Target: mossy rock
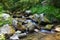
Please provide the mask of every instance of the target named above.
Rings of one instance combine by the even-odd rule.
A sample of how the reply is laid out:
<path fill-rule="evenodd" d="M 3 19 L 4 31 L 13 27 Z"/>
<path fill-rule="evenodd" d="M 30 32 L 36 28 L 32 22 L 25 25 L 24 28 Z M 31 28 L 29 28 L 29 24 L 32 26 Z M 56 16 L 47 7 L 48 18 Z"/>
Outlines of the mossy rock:
<path fill-rule="evenodd" d="M 51 30 L 51 28 L 54 26 L 49 24 L 45 26 L 44 29 Z"/>

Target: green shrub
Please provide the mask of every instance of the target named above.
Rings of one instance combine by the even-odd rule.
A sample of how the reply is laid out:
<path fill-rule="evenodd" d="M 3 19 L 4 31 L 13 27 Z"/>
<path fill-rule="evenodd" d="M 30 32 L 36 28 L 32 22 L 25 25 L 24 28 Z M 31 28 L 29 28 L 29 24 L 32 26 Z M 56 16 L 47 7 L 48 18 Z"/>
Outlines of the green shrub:
<path fill-rule="evenodd" d="M 40 5 L 38 5 L 33 7 L 30 9 L 34 15 L 35 13 L 39 14 L 43 13 L 49 18 L 47 19 L 51 20 L 55 18 L 59 20 L 60 20 L 60 9 L 56 8 L 53 6 L 47 6 L 43 7 Z"/>

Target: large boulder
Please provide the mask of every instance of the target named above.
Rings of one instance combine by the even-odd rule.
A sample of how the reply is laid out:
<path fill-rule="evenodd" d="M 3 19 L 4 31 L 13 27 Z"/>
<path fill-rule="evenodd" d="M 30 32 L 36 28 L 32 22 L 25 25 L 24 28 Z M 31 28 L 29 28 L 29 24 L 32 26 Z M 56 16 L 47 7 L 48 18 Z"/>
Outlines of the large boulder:
<path fill-rule="evenodd" d="M 1 32 L 0 33 L 5 34 L 14 34 L 15 32 L 14 28 L 13 27 L 8 25 L 7 23 L 6 25 L 5 25 L 2 27 L 0 29 Z"/>
<path fill-rule="evenodd" d="M 60 25 L 57 25 L 57 27 L 56 25 L 54 30 L 58 32 L 60 32 Z"/>
<path fill-rule="evenodd" d="M 51 30 L 54 25 L 48 24 L 44 27 L 44 29 Z"/>
<path fill-rule="evenodd" d="M 1 13 L 0 16 L 0 27 L 6 24 L 7 24 L 11 25 L 12 23 L 12 18 L 9 14 L 5 13 Z"/>

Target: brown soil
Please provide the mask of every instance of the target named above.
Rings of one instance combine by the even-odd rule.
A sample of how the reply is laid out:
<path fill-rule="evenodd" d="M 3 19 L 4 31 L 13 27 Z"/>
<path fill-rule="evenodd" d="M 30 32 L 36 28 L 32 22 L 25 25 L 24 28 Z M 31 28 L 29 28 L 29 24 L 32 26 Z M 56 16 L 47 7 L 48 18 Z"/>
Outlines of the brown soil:
<path fill-rule="evenodd" d="M 51 34 L 39 33 L 34 33 L 30 34 L 26 37 L 24 38 L 19 39 L 21 40 L 60 40 L 60 33 Z"/>

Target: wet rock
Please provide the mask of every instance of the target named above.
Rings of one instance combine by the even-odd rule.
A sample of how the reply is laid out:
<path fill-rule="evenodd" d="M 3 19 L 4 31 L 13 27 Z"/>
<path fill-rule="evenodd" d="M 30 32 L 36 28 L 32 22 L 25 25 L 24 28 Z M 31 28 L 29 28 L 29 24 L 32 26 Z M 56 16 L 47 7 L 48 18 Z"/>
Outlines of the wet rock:
<path fill-rule="evenodd" d="M 54 25 L 49 24 L 45 26 L 44 29 L 51 30 L 53 26 Z"/>
<path fill-rule="evenodd" d="M 27 33 L 23 33 L 19 34 L 19 37 L 23 37 L 27 36 Z"/>
<path fill-rule="evenodd" d="M 50 33 L 50 31 L 46 30 L 41 30 L 41 32 L 48 33 Z"/>
<path fill-rule="evenodd" d="M 11 18 L 9 14 L 3 13 L 1 14 L 0 15 L 0 26 L 2 26 L 6 24 L 10 24 L 11 25 L 12 18 Z"/>
<path fill-rule="evenodd" d="M 35 32 L 41 32 L 37 29 L 34 29 Z"/>
<path fill-rule="evenodd" d="M 15 33 L 12 37 L 11 35 L 10 40 L 19 40 L 19 37 L 23 37 L 28 35 L 25 33 L 17 33 L 19 32 Z"/>
<path fill-rule="evenodd" d="M 10 40 L 19 40 L 19 37 L 16 35 L 12 35 L 14 36 L 10 37 Z"/>
<path fill-rule="evenodd" d="M 41 16 L 40 17 L 41 21 L 45 21 L 44 18 L 44 13 L 43 13 L 39 15 Z"/>
<path fill-rule="evenodd" d="M 42 14 L 37 15 L 39 14 L 30 15 L 29 18 L 33 19 L 33 20 L 38 22 L 40 25 L 41 22 L 50 23 L 50 20 L 47 19 L 47 16 L 46 18 L 43 12 Z"/>
<path fill-rule="evenodd" d="M 24 18 L 17 18 L 13 19 L 13 22 L 12 23 L 15 29 L 18 30 L 22 30 L 20 31 L 26 30 L 26 27 L 22 24 L 24 23 L 26 19 Z"/>
<path fill-rule="evenodd" d="M 0 29 L 1 32 L 0 33 L 7 34 L 14 34 L 15 32 L 14 28 L 13 27 L 8 25 L 7 23 L 6 25 L 5 25 L 2 27 Z"/>
<path fill-rule="evenodd" d="M 23 29 L 24 26 L 22 24 L 25 20 L 25 18 L 14 18 L 12 23 L 15 28 L 15 29 L 19 29 L 19 30 Z"/>
<path fill-rule="evenodd" d="M 38 14 L 35 14 L 28 17 L 36 21 L 38 21 L 38 19 L 40 23 L 39 16 Z"/>
<path fill-rule="evenodd" d="M 9 14 L 3 13 L 2 12 L 1 17 L 3 17 L 3 19 L 8 20 L 8 18 L 11 16 Z"/>
<path fill-rule="evenodd" d="M 40 30 L 41 32 L 50 34 L 51 33 L 55 33 L 55 32 L 51 30 L 52 31 L 44 30 Z"/>
<path fill-rule="evenodd" d="M 31 10 L 26 10 L 25 13 L 29 14 L 30 12 L 31 14 Z"/>
<path fill-rule="evenodd" d="M 26 20 L 27 24 L 25 25 L 28 30 L 30 31 L 34 30 L 36 24 L 34 23 L 30 20 Z"/>
<path fill-rule="evenodd" d="M 19 40 L 19 34 L 21 34 L 21 30 L 20 32 L 19 30 L 15 32 L 10 38 L 10 40 Z"/>
<path fill-rule="evenodd" d="M 40 19 L 41 21 L 50 23 L 50 21 L 51 20 L 47 19 L 47 16 L 46 18 L 43 12 L 41 15 L 40 13 Z"/>
<path fill-rule="evenodd" d="M 18 34 L 21 34 L 21 31 L 16 31 L 10 38 L 10 40 L 19 40 L 19 38 Z"/>
<path fill-rule="evenodd" d="M 23 22 L 22 21 L 22 25 L 20 21 L 18 24 L 17 29 L 22 30 L 30 30 L 28 31 L 33 30 L 34 30 L 35 24 L 36 26 L 35 22 L 31 21 L 33 20 L 27 19 Z"/>
<path fill-rule="evenodd" d="M 12 25 L 12 19 L 9 14 L 6 14 L 2 13 L 0 19 L 0 25 L 1 27 L 6 24 Z"/>
<path fill-rule="evenodd" d="M 60 25 L 58 25 L 55 27 L 55 31 L 60 32 Z"/>
<path fill-rule="evenodd" d="M 18 18 L 18 20 L 17 18 L 18 22 L 23 22 L 27 19 L 25 18 Z"/>
<path fill-rule="evenodd" d="M 51 23 L 50 20 L 46 17 L 44 17 L 44 22 Z"/>
<path fill-rule="evenodd" d="M 20 34 L 22 32 L 18 30 L 19 31 L 14 32 L 17 34 Z"/>
<path fill-rule="evenodd" d="M 13 19 L 12 24 L 15 28 L 16 29 L 18 21 L 15 19 Z"/>
<path fill-rule="evenodd" d="M 31 15 L 31 10 L 26 10 L 24 16 L 27 17 Z"/>
<path fill-rule="evenodd" d="M 14 35 L 12 36 L 17 35 L 19 37 L 23 37 L 27 35 L 27 33 L 23 33 L 20 31 L 16 31 Z"/>
<path fill-rule="evenodd" d="M 36 18 L 36 21 L 39 17 L 39 15 L 38 14 L 34 14 L 33 16 L 35 20 Z"/>
<path fill-rule="evenodd" d="M 18 30 L 22 30 L 20 31 L 26 30 L 26 27 L 20 23 L 18 23 L 17 28 Z"/>

